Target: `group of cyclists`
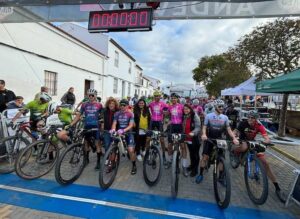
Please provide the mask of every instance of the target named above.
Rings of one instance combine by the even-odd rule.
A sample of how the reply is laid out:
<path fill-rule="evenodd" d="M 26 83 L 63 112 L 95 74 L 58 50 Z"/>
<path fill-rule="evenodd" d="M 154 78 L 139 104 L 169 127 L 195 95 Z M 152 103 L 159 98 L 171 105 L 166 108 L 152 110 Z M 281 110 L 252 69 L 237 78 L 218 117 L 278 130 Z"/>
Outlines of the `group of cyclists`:
<path fill-rule="evenodd" d="M 141 162 L 145 153 L 145 148 L 149 147 L 149 138 L 147 135 L 147 130 L 156 130 L 167 135 L 167 145 L 165 142 L 165 136 L 161 135 L 160 141 L 162 150 L 163 160 L 163 165 L 167 169 L 171 166 L 173 149 L 173 144 L 171 136 L 174 133 L 179 133 L 185 136 L 181 141 L 180 145 L 183 174 L 186 177 L 195 177 L 196 183 L 202 183 L 204 175 L 204 169 L 212 153 L 212 144 L 206 139 L 218 139 L 227 138 L 236 146 L 231 149 L 234 155 L 234 161 L 238 166 L 241 161 L 241 156 L 247 149 L 247 141 L 254 140 L 258 132 L 262 135 L 265 143 L 269 143 L 270 140 L 263 125 L 258 122 L 259 113 L 250 110 L 246 119 L 240 118 L 238 111 L 234 109 L 233 103 L 229 101 L 225 104 L 224 100 L 212 98 L 205 103 L 196 98 L 192 100 L 181 98 L 178 94 L 174 93 L 170 94 L 170 99 L 162 98 L 162 94 L 158 91 L 153 92 L 153 102 L 147 103 L 144 98 L 138 99 L 134 105 L 130 105 L 130 101 L 123 99 L 119 101 L 115 98 L 109 96 L 104 105 L 97 99 L 97 92 L 94 88 L 87 91 L 87 97 L 81 104 L 80 110 L 74 112 L 68 107 L 51 102 L 51 97 L 45 92 L 41 93 L 38 100 L 34 100 L 24 105 L 12 120 L 14 124 L 19 117 L 29 111 L 32 131 L 36 132 L 41 118 L 46 117 L 52 114 L 58 114 L 58 116 L 65 126 L 63 130 L 56 135 L 62 142 L 70 143 L 78 122 L 82 121 L 84 129 L 94 129 L 88 135 L 94 137 L 96 146 L 95 151 L 97 154 L 96 170 L 100 170 L 100 163 L 102 154 L 108 150 L 112 142 L 111 134 L 125 135 L 129 157 L 132 163 L 131 174 L 133 175 L 137 173 L 136 159 Z M 265 158 L 264 153 L 260 153 L 259 156 L 265 167 L 268 175 L 275 187 L 276 194 L 281 201 L 283 201 L 282 193 L 275 176 Z M 93 150 L 88 141 L 85 141 L 85 148 L 86 158 L 88 164 L 90 150 Z M 201 160 L 199 154 L 201 146 L 203 146 Z M 51 159 L 50 153 L 47 159 Z"/>

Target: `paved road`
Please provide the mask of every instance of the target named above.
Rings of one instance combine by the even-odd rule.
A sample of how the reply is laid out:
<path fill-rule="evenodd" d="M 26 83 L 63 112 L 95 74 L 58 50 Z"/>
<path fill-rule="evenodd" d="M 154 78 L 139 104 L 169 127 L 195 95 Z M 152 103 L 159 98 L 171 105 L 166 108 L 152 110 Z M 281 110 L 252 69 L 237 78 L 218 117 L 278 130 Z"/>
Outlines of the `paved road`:
<path fill-rule="evenodd" d="M 53 172 L 50 172 L 47 176 L 42 179 L 31 181 L 25 181 L 12 174 L 1 176 L 0 184 L 11 187 L 0 188 L 0 203 L 4 203 L 0 208 L 0 218 L 5 218 L 1 216 L 1 208 L 6 209 L 5 217 L 10 218 L 20 218 L 26 214 L 26 218 L 70 218 L 74 217 L 89 218 L 121 218 L 172 218 L 177 217 L 194 218 L 197 216 L 215 218 L 300 218 L 300 207 L 292 203 L 286 208 L 278 200 L 275 194 L 274 186 L 269 182 L 269 196 L 267 202 L 261 206 L 257 206 L 252 203 L 248 197 L 244 184 L 242 167 L 236 170 L 231 170 L 232 188 L 232 193 L 230 207 L 223 211 L 219 210 L 215 203 L 212 181 L 212 173 L 210 169 L 206 174 L 204 181 L 199 185 L 194 182 L 194 178 L 188 177 L 180 176 L 180 182 L 178 199 L 174 200 L 170 197 L 170 185 L 171 179 L 170 170 L 164 170 L 160 183 L 156 187 L 150 188 L 144 183 L 141 168 L 141 163 L 138 163 L 138 173 L 132 177 L 130 174 L 130 164 L 127 159 L 123 159 L 116 179 L 111 189 L 104 191 L 100 190 L 98 183 L 98 173 L 93 169 L 94 165 L 95 157 L 92 157 L 91 163 L 87 166 L 79 180 L 72 186 L 62 187 L 55 182 Z M 293 169 L 290 165 L 282 161 L 270 154 L 267 154 L 268 159 L 272 166 L 280 184 L 283 190 L 287 193 L 289 190 L 290 183 L 294 180 Z M 298 168 L 300 167 L 275 151 L 270 150 L 270 152 Z M 134 208 L 139 205 L 138 209 Z"/>

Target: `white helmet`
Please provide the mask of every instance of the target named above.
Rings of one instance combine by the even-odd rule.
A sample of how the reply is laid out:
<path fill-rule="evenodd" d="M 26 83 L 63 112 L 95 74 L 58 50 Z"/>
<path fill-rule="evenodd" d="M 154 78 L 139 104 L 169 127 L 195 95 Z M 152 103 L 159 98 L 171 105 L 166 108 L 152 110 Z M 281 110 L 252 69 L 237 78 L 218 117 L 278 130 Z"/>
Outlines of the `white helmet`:
<path fill-rule="evenodd" d="M 186 99 L 184 98 L 180 98 L 180 102 L 179 100 L 180 104 L 184 105 L 185 103 L 186 105 Z"/>
<path fill-rule="evenodd" d="M 213 104 L 215 108 L 220 107 L 218 106 L 223 106 L 223 108 L 225 104 L 223 100 L 217 99 L 213 101 Z"/>
<path fill-rule="evenodd" d="M 196 106 L 200 104 L 198 103 L 200 103 L 198 99 L 194 99 L 192 102 L 192 104 Z"/>
<path fill-rule="evenodd" d="M 97 96 L 97 90 L 95 89 L 91 89 L 93 88 L 87 90 L 87 95 L 92 95 L 90 94 Z"/>
<path fill-rule="evenodd" d="M 50 115 L 54 113 L 55 112 L 57 107 L 58 107 L 58 104 L 54 102 L 50 103 L 47 110 Z"/>
<path fill-rule="evenodd" d="M 40 99 L 42 99 L 46 101 L 47 102 L 51 101 L 53 99 L 49 96 L 51 95 L 49 95 L 45 92 L 42 92 L 40 95 Z"/>

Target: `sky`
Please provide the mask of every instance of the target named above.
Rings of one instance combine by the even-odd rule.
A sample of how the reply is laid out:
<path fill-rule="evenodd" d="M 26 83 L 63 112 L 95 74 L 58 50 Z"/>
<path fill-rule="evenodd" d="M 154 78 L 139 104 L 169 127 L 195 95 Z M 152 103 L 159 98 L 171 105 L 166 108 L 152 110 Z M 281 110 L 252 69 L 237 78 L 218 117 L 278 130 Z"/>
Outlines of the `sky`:
<path fill-rule="evenodd" d="M 138 64 L 143 68 L 143 73 L 161 80 L 164 86 L 171 83 L 193 83 L 192 74 L 192 70 L 196 67 L 201 57 L 219 54 L 228 50 L 228 48 L 234 46 L 243 35 L 251 32 L 255 26 L 271 21 L 273 19 L 262 19 L 254 18 L 252 19 L 230 19 L 208 20 L 182 20 L 156 21 L 152 31 L 146 32 L 125 32 L 109 33 L 109 36 L 115 40 L 136 59 Z"/>

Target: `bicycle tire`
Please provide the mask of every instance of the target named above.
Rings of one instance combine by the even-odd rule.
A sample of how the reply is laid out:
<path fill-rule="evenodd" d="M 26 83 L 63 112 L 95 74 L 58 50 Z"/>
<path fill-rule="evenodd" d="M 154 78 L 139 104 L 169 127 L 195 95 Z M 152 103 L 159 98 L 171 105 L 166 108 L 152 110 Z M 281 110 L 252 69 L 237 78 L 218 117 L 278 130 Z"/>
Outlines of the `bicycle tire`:
<path fill-rule="evenodd" d="M 176 198 L 178 193 L 179 175 L 179 163 L 180 159 L 179 157 L 179 153 L 176 149 L 173 153 L 172 167 L 172 171 L 171 190 L 171 196 L 174 198 Z"/>
<path fill-rule="evenodd" d="M 72 183 L 78 179 L 82 173 L 86 165 L 86 155 L 84 151 L 82 143 L 75 143 L 70 145 L 69 145 L 65 151 L 61 154 L 56 164 L 55 169 L 55 178 L 58 183 L 62 185 L 67 185 Z M 71 152 L 71 159 L 66 163 L 70 163 L 72 165 L 71 161 L 73 161 L 74 157 L 79 157 L 83 159 L 82 162 L 74 176 L 68 178 L 68 179 L 63 175 L 65 175 L 62 169 L 60 169 L 65 167 L 67 166 L 62 164 L 69 159 L 67 155 Z M 66 172 L 70 173 L 71 172 L 67 170 Z"/>
<path fill-rule="evenodd" d="M 115 144 L 113 144 L 107 151 L 104 156 L 100 163 L 99 180 L 99 184 L 102 189 L 108 189 L 112 184 L 113 183 L 118 171 L 119 164 L 120 160 L 120 152 L 118 146 Z M 112 163 L 112 171 L 108 173 L 113 173 L 107 183 L 106 181 L 105 183 L 104 176 L 106 173 L 107 175 L 106 170 L 107 172 L 106 168 L 108 164 L 105 161 L 110 162 L 110 155 L 111 157 L 113 153 L 115 155 L 114 160 Z"/>
<path fill-rule="evenodd" d="M 159 181 L 161 177 L 162 171 L 162 164 L 163 166 L 162 156 L 160 151 L 158 147 L 156 146 L 151 145 L 146 151 L 143 163 L 143 175 L 145 182 L 148 186 L 152 186 L 156 185 Z M 151 165 L 153 169 L 153 162 L 157 162 L 152 159 L 152 160 L 149 161 L 150 152 L 157 155 L 159 160 L 158 165 L 156 163 L 156 168 L 160 168 L 159 169 L 157 176 L 153 179 L 154 180 L 150 179 L 148 172 L 147 174 L 147 165 L 149 166 Z M 153 158 L 153 154 L 152 157 Z M 150 161 L 150 165 L 149 163 Z"/>
<path fill-rule="evenodd" d="M 34 179 L 39 178 L 47 174 L 54 166 L 59 156 L 59 149 L 57 145 L 53 145 L 50 141 L 51 140 L 42 139 L 44 140 L 38 140 L 31 144 L 19 153 L 16 160 L 15 165 L 16 174 L 20 177 L 27 180 L 30 180 Z M 44 158 L 41 156 L 44 156 L 40 152 L 45 148 L 40 145 L 44 145 L 46 144 L 51 144 L 51 145 L 53 149 L 54 147 L 53 153 L 54 151 L 55 155 L 48 163 L 44 163 L 46 168 L 40 168 L 43 164 L 40 159 L 42 159 L 46 160 L 48 158 Z M 31 160 L 31 155 L 33 155 L 32 151 L 36 145 L 38 152 L 34 162 L 32 162 L 38 164 L 38 168 L 31 167 L 29 168 L 30 172 L 31 172 L 38 169 L 42 169 L 45 170 L 41 173 L 37 173 L 31 174 L 25 173 L 24 169 L 22 168 L 28 167 L 27 162 Z M 23 161 L 22 159 L 27 156 L 29 156 Z M 48 156 L 49 150 L 46 155 L 47 156 Z M 48 164 L 50 165 L 45 165 Z"/>
<path fill-rule="evenodd" d="M 254 155 L 253 160 L 250 162 L 255 162 L 255 164 L 257 164 L 260 171 L 261 171 L 262 187 L 262 192 L 261 196 L 256 198 L 253 191 L 251 189 L 249 183 L 251 179 L 250 178 L 248 175 L 248 163 L 246 160 L 246 164 L 244 168 L 244 178 L 248 195 L 250 199 L 254 204 L 261 205 L 265 203 L 268 197 L 268 180 L 266 171 L 264 166 L 258 157 Z"/>
<path fill-rule="evenodd" d="M 226 163 L 224 157 L 219 157 L 217 160 L 217 162 L 215 166 L 214 164 L 213 177 L 214 193 L 217 204 L 219 208 L 223 209 L 227 208 L 230 202 L 231 196 L 231 181 L 228 167 Z M 225 175 L 224 177 L 225 183 L 226 184 L 221 186 L 226 187 L 225 190 L 225 195 L 224 200 L 221 200 L 220 195 L 221 192 L 218 189 L 219 174 L 217 174 L 216 166 L 217 168 L 220 162 L 221 163 L 223 164 L 223 172 Z"/>
<path fill-rule="evenodd" d="M 15 171 L 15 163 L 18 153 L 23 149 L 18 148 L 18 149 L 15 154 L 15 145 L 12 146 L 12 148 L 13 152 L 9 153 L 8 152 L 6 149 L 6 148 L 1 149 L 0 151 L 5 151 L 5 154 L 1 155 L 2 158 L 0 158 L 0 174 L 5 174 L 10 173 Z M 6 137 L 0 140 L 0 147 L 6 147 L 6 146 L 5 142 L 10 141 L 14 141 L 14 142 L 12 143 L 16 144 L 18 140 L 21 144 L 22 141 L 26 148 L 30 144 L 29 140 L 21 136 L 9 136 L 11 137 Z M 9 162 L 7 163 L 9 164 L 5 165 L 5 161 Z M 6 159 L 11 159 L 10 161 Z M 4 157 L 8 157 L 6 158 Z M 14 140 L 17 140 L 15 141 Z"/>

